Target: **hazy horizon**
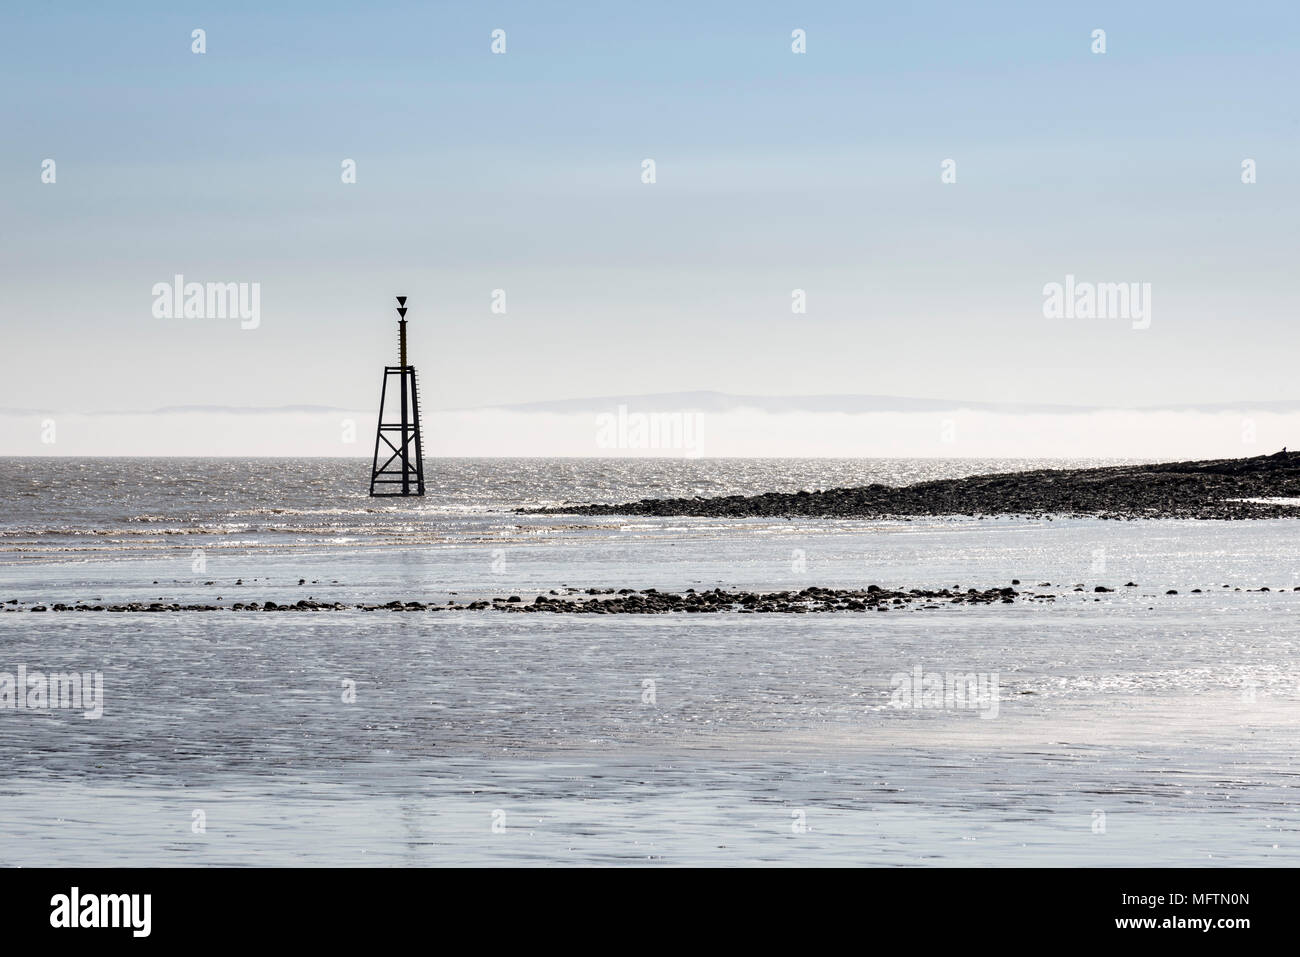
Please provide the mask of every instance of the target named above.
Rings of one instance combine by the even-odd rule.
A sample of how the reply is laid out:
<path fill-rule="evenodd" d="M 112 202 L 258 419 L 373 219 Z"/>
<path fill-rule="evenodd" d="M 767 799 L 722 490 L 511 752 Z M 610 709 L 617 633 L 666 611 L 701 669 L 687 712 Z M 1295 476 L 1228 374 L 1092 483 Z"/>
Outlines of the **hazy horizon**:
<path fill-rule="evenodd" d="M 422 418 L 426 457 L 584 457 L 631 456 L 725 458 L 1106 458 L 1182 460 L 1260 455 L 1299 445 L 1300 409 L 1284 412 L 1129 412 L 1117 410 L 1047 414 L 1013 414 L 965 409 L 925 412 L 815 413 L 739 409 L 717 412 L 654 412 L 621 406 L 590 412 L 533 412 L 496 409 L 425 412 Z M 326 412 L 193 412 L 150 414 L 0 416 L 0 455 L 107 456 L 174 456 L 369 457 L 374 449 L 374 412 L 339 410 Z"/>

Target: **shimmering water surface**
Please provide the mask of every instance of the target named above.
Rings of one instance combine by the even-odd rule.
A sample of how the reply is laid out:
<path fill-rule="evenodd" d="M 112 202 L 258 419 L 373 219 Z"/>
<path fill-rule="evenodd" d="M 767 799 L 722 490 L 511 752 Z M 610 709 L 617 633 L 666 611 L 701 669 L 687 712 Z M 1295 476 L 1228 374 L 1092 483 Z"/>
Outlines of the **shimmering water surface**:
<path fill-rule="evenodd" d="M 88 721 L 77 711 L 0 711 L 0 864 L 444 864 L 647 863 L 1181 865 L 1293 864 L 1300 846 L 1296 744 L 1300 721 L 1300 540 L 1293 522 L 1133 522 L 948 519 L 889 522 L 610 518 L 513 515 L 514 506 L 905 482 L 1050 464 L 964 460 L 436 460 L 426 500 L 386 503 L 365 497 L 365 461 L 0 459 L 0 601 L 434 600 L 534 594 L 564 587 L 1004 586 L 1056 594 L 1054 602 L 828 615 L 561 616 L 487 613 L 0 613 L 0 670 L 103 672 L 105 715 Z M 926 672 L 998 673 L 999 712 L 890 708 L 891 677 L 919 666 Z"/>

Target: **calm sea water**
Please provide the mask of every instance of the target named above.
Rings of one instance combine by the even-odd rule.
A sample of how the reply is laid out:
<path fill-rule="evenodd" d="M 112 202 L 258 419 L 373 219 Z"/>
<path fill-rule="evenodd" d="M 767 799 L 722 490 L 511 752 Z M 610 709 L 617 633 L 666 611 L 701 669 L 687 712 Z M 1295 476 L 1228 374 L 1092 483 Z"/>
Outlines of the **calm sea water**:
<path fill-rule="evenodd" d="M 353 460 L 0 460 L 0 601 L 149 600 L 459 600 L 578 587 L 992 586 L 1017 578 L 1056 602 L 850 615 L 598 616 L 361 613 L 0 614 L 0 670 L 103 672 L 105 712 L 0 710 L 0 864 L 447 864 L 644 863 L 1182 865 L 1294 864 L 1300 847 L 1296 739 L 1300 713 L 1300 549 L 1294 524 L 989 520 L 878 522 L 588 518 L 513 515 L 514 506 L 903 482 L 1046 464 L 963 460 L 436 460 L 426 500 L 382 505 L 364 496 L 367 463 Z M 998 674 L 999 712 L 890 708 L 891 676 L 914 670 Z"/>

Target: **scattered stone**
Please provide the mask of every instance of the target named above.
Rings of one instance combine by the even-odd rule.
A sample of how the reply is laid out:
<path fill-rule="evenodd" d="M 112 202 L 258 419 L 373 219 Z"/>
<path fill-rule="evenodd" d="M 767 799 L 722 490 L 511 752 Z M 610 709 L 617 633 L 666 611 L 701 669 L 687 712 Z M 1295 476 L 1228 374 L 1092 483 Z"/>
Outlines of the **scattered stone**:
<path fill-rule="evenodd" d="M 538 594 L 527 603 L 518 595 L 477 599 L 463 606 L 449 598 L 445 604 L 395 600 L 382 604 L 354 604 L 319 602 L 310 596 L 293 604 L 237 602 L 228 607 L 212 604 L 185 605 L 161 602 L 137 602 L 109 606 L 79 602 L 32 606 L 29 611 L 145 613 L 192 611 L 278 611 L 282 612 L 365 611 L 437 612 L 493 610 L 506 613 L 629 614 L 706 614 L 729 613 L 756 614 L 795 614 L 934 609 L 947 605 L 987 605 L 995 602 L 1010 604 L 1018 600 L 1055 602 L 1057 595 L 1018 591 L 1013 587 L 990 588 L 892 589 L 873 584 L 860 589 L 835 589 L 816 586 L 772 592 L 731 591 L 718 587 L 702 591 L 688 589 L 681 593 L 612 588 L 570 589 L 568 595 Z M 1111 593 L 1113 589 L 1098 584 L 1093 593 Z M 24 611 L 22 607 L 8 607 L 8 611 Z M 1075 592 L 1085 591 L 1082 585 L 1073 587 Z M 1174 588 L 1164 594 L 1179 595 Z M 6 605 L 21 604 L 15 598 Z"/>

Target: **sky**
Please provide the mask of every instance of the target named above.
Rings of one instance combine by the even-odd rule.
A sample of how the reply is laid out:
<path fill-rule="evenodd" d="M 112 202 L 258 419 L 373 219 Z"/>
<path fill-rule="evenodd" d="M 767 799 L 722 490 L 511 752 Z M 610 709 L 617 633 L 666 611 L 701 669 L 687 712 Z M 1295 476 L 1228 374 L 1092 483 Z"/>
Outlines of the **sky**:
<path fill-rule="evenodd" d="M 1300 199 L 1300 5 L 1277 3 L 530 3 L 77 3 L 5 5 L 0 33 L 0 278 L 0 408 L 97 412 L 188 405 L 373 407 L 383 365 L 395 363 L 394 295 L 408 295 L 411 351 L 428 409 L 458 409 L 579 397 L 708 390 L 754 395 L 849 393 L 1116 407 L 1297 398 L 1296 200 Z M 155 286 L 180 274 L 188 281 L 259 284 L 257 324 L 219 317 L 157 316 Z M 1044 316 L 1044 284 L 1076 281 L 1151 284 L 1146 320 Z M 1242 183 L 1243 160 L 1254 159 L 1257 182 Z M 792 30 L 805 31 L 806 53 L 792 52 Z M 505 31 L 505 53 L 492 53 L 493 30 Z M 793 290 L 804 290 L 807 312 L 792 311 Z M 205 30 L 206 52 L 193 52 L 193 30 Z M 1095 29 L 1105 30 L 1106 52 L 1093 53 Z M 355 161 L 356 182 L 342 182 L 344 161 Z M 643 160 L 655 161 L 655 182 L 643 182 Z M 955 161 L 956 182 L 941 180 L 946 159 Z"/>

